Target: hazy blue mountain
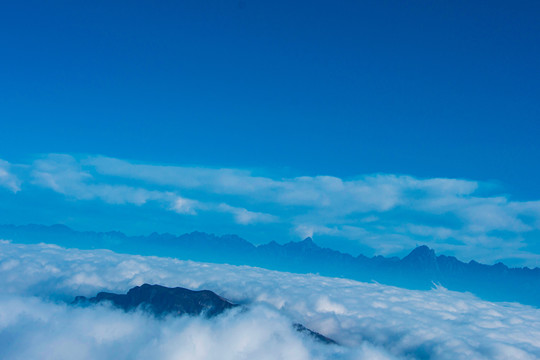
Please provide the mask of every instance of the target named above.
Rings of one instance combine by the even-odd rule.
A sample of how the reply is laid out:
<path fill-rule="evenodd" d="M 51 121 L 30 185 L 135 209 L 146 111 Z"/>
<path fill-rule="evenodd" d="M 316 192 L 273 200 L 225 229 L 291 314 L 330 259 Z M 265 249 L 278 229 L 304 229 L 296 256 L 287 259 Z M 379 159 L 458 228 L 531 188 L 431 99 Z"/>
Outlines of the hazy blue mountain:
<path fill-rule="evenodd" d="M 282 245 L 275 242 L 256 246 L 235 235 L 217 236 L 200 232 L 195 232 L 179 236 L 153 233 L 147 236 L 127 236 L 119 232 L 78 232 L 62 225 L 45 226 L 39 225 L 27 225 L 23 226 L 3 225 L 0 229 L 0 237 L 22 243 L 34 243 L 43 242 L 57 244 L 61 246 L 84 249 L 107 248 L 117 252 L 136 254 L 163 256 L 200 261 L 256 266 L 276 270 L 301 273 L 317 273 L 322 275 L 348 278 L 363 281 L 376 281 L 380 283 L 412 289 L 431 289 L 435 284 L 439 284 L 451 290 L 471 292 L 487 300 L 496 301 L 513 301 L 540 307 L 540 268 L 509 268 L 503 264 L 487 265 L 472 261 L 466 264 L 451 256 L 436 255 L 434 251 L 426 246 L 419 246 L 402 259 L 396 257 L 388 258 L 377 256 L 370 258 L 360 255 L 356 257 L 316 245 L 311 238 L 298 242 L 290 242 Z"/>

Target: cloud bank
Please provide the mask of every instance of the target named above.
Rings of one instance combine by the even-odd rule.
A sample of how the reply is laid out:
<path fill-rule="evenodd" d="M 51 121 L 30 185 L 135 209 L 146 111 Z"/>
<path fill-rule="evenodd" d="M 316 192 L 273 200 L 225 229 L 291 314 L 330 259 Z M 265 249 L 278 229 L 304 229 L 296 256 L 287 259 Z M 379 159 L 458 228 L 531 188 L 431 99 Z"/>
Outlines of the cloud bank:
<path fill-rule="evenodd" d="M 16 178 L 9 170 L 11 165 L 5 161 L 0 163 L 0 185 L 14 192 L 20 191 L 22 184 L 38 189 L 53 191 L 71 201 L 99 201 L 105 206 L 133 205 L 142 213 L 156 207 L 178 215 L 204 218 L 206 223 L 236 224 L 241 234 L 244 227 L 252 227 L 255 234 L 270 233 L 285 236 L 314 236 L 323 245 L 357 253 L 362 249 L 372 249 L 371 254 L 402 255 L 418 244 L 426 244 L 439 252 L 469 260 L 474 259 L 489 263 L 501 260 L 501 253 L 510 265 L 539 266 L 539 250 L 535 240 L 540 233 L 540 201 L 513 201 L 509 195 L 497 193 L 495 185 L 468 180 L 442 178 L 420 179 L 411 176 L 387 174 L 364 175 L 346 179 L 330 176 L 304 176 L 285 178 L 259 175 L 247 170 L 237 169 L 153 165 L 100 156 L 75 157 L 66 154 L 48 154 L 28 164 L 15 164 L 24 171 Z M 267 235 L 265 241 L 280 240 Z"/>
<path fill-rule="evenodd" d="M 485 302 L 467 294 L 453 292 L 440 288 L 429 291 L 411 291 L 378 284 L 369 284 L 347 280 L 277 272 L 256 268 L 200 263 L 163 258 L 123 255 L 104 250 L 84 251 L 48 245 L 19 245 L 4 241 L 0 242 L 0 285 L 4 291 L 0 299 L 0 357 L 7 359 L 37 358 L 72 359 L 116 358 L 269 359 L 533 359 L 540 357 L 540 310 L 517 304 Z M 76 308 L 67 305 L 61 300 L 70 300 L 76 295 L 90 296 L 101 290 L 121 292 L 145 282 L 196 289 L 209 289 L 235 302 L 250 305 L 247 312 L 232 311 L 214 321 L 190 317 L 156 320 L 142 313 L 126 313 L 104 306 Z M 314 342 L 293 331 L 290 326 L 291 321 L 297 321 L 340 342 L 342 346 L 326 346 Z"/>

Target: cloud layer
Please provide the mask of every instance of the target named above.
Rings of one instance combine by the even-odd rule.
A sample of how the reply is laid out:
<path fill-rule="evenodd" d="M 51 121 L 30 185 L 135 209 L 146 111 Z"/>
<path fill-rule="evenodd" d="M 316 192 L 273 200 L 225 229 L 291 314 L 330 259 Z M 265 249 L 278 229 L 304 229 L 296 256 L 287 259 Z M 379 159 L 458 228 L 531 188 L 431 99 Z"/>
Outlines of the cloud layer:
<path fill-rule="evenodd" d="M 482 301 L 469 294 L 455 293 L 441 288 L 428 291 L 412 291 L 381 285 L 309 275 L 297 275 L 254 268 L 200 263 L 153 257 L 123 255 L 104 250 L 84 251 L 47 245 L 20 245 L 2 241 L 0 245 L 0 285 L 4 291 L 0 299 L 0 357 L 7 359 L 32 358 L 69 359 L 118 358 L 265 359 L 402 359 L 410 358 L 441 359 L 533 359 L 540 357 L 540 313 L 538 309 L 516 304 L 498 304 Z M 101 290 L 121 292 L 145 282 L 199 289 L 210 289 L 237 303 L 249 304 L 250 311 L 230 312 L 214 321 L 194 318 L 156 320 L 142 313 L 126 313 L 104 306 L 73 308 L 62 302 L 78 295 L 92 295 Z M 289 325 L 295 320 L 340 342 L 343 346 L 337 347 L 318 344 L 293 331 Z"/>
<path fill-rule="evenodd" d="M 46 189 L 62 195 L 68 200 L 81 201 L 98 200 L 105 206 L 135 205 L 143 213 L 149 204 L 180 216 L 204 217 L 206 223 L 228 222 L 241 228 L 249 226 L 257 233 L 268 232 L 291 236 L 315 236 L 323 245 L 354 252 L 364 249 L 386 255 L 401 255 L 419 243 L 427 244 L 439 252 L 457 256 L 466 260 L 473 259 L 489 262 L 507 258 L 511 265 L 527 264 L 531 266 L 539 265 L 536 239 L 540 232 L 540 201 L 512 201 L 508 195 L 496 193 L 493 185 L 469 180 L 440 178 L 420 179 L 411 176 L 387 174 L 366 175 L 345 179 L 329 176 L 305 176 L 284 178 L 259 175 L 247 170 L 141 164 L 124 160 L 99 156 L 79 157 L 63 154 L 49 154 L 27 164 L 10 164 L 5 161 L 0 162 L 0 185 L 14 192 L 28 188 Z M 10 170 L 14 165 L 21 169 L 17 177 Z M 279 240 L 268 235 L 266 241 Z"/>

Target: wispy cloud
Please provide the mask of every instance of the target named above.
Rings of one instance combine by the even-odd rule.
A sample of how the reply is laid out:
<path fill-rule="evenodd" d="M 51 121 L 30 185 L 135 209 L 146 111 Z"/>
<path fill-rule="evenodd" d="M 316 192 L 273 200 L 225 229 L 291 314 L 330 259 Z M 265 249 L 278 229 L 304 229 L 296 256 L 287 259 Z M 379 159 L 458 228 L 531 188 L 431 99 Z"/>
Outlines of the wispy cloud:
<path fill-rule="evenodd" d="M 87 200 L 98 199 L 110 204 L 126 204 L 143 205 L 152 201 L 159 202 L 165 204 L 164 208 L 171 210 L 179 214 L 190 215 L 196 215 L 198 211 L 209 211 L 229 213 L 233 215 L 236 222 L 243 225 L 264 222 L 271 222 L 276 221 L 276 217 L 268 214 L 250 211 L 244 208 L 236 207 L 223 203 L 216 204 L 211 202 L 204 202 L 179 196 L 175 191 L 152 190 L 139 186 L 130 186 L 122 184 L 111 184 L 103 181 L 100 176 L 71 156 L 63 154 L 52 154 L 35 161 L 32 165 L 31 178 L 33 184 L 47 188 L 77 200 Z M 193 183 L 187 179 L 187 183 Z"/>
<path fill-rule="evenodd" d="M 331 208 L 341 214 L 374 211 L 386 211 L 401 205 L 411 205 L 416 195 L 427 201 L 440 201 L 442 207 L 446 202 L 450 202 L 457 197 L 470 194 L 478 188 L 477 182 L 453 179 L 437 179 L 419 180 L 409 176 L 381 175 L 364 176 L 351 180 L 345 180 L 330 176 L 304 176 L 293 178 L 273 178 L 257 176 L 246 170 L 232 169 L 221 169 L 134 164 L 123 160 L 103 157 L 89 157 L 81 163 L 92 165 L 96 172 L 105 175 L 142 180 L 155 185 L 167 185 L 181 189 L 197 188 L 211 193 L 253 197 L 263 202 L 320 208 Z"/>
<path fill-rule="evenodd" d="M 20 186 L 21 182 L 17 176 L 11 172 L 11 164 L 6 161 L 0 159 L 0 187 L 4 187 L 10 190 L 15 193 L 21 190 Z"/>
<path fill-rule="evenodd" d="M 217 209 L 224 212 L 233 214 L 236 222 L 244 225 L 259 223 L 267 223 L 279 221 L 277 217 L 272 215 L 258 212 L 253 212 L 248 210 L 244 208 L 233 207 L 229 205 L 223 203 L 218 205 Z"/>
<path fill-rule="evenodd" d="M 89 157 L 82 160 L 81 163 L 91 167 L 98 173 L 123 178 L 138 179 L 154 185 L 168 185 L 176 188 L 195 189 L 203 189 L 207 191 L 223 194 L 252 194 L 266 189 L 270 189 L 276 186 L 277 182 L 267 178 L 254 176 L 248 171 L 244 170 L 223 168 L 219 169 L 200 167 L 166 166 L 131 163 L 127 161 L 113 158 L 99 156 L 97 157 Z"/>
<path fill-rule="evenodd" d="M 73 157 L 66 155 L 53 154 L 41 159 L 35 161 L 32 166 L 31 175 L 32 183 L 36 185 L 51 189 L 68 197 L 79 200 L 87 200 L 98 199 L 110 204 L 130 204 L 141 205 L 153 200 L 165 200 L 172 195 L 164 192 L 153 191 L 138 187 L 127 186 L 120 184 L 109 184 L 98 180 L 90 173 L 84 170 L 80 164 Z"/>
<path fill-rule="evenodd" d="M 15 192 L 20 190 L 22 180 L 30 186 L 49 189 L 74 200 L 99 200 L 109 204 L 129 204 L 141 207 L 146 204 L 153 203 L 179 215 L 202 216 L 217 216 L 230 213 L 231 222 L 240 225 L 262 226 L 279 224 L 283 231 L 293 234 L 329 237 L 335 239 L 338 248 L 340 239 L 372 248 L 375 252 L 390 254 L 409 249 L 417 243 L 425 243 L 443 251 L 466 258 L 473 256 L 484 261 L 494 261 L 502 255 L 529 261 L 532 255 L 526 251 L 528 235 L 540 230 L 540 201 L 513 201 L 508 195 L 495 193 L 493 185 L 470 180 L 441 178 L 419 179 L 411 176 L 387 174 L 362 175 L 346 179 L 330 176 L 304 176 L 285 178 L 277 176 L 264 176 L 245 169 L 194 167 L 144 164 L 100 156 L 76 157 L 64 154 L 49 154 L 19 168 L 26 168 L 26 175 L 15 177 L 9 172 L 10 164 L 4 161 L 0 165 L 0 184 Z"/>

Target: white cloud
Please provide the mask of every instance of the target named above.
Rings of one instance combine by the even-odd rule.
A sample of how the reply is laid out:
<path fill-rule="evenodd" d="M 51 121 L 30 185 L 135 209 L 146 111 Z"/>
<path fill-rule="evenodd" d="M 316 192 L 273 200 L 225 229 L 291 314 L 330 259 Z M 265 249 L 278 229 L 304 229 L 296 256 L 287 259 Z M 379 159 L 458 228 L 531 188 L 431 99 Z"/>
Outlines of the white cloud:
<path fill-rule="evenodd" d="M 19 192 L 21 190 L 20 185 L 21 187 L 21 182 L 19 178 L 11 172 L 11 164 L 4 160 L 0 159 L 0 187 L 4 187 L 10 190 L 15 193 Z"/>
<path fill-rule="evenodd" d="M 196 213 L 196 209 L 201 207 L 201 204 L 197 201 L 176 196 L 173 201 L 172 208 L 174 211 L 180 214 L 188 214 L 195 215 Z"/>
<path fill-rule="evenodd" d="M 259 223 L 267 223 L 279 221 L 277 217 L 272 215 L 258 212 L 253 212 L 243 208 L 234 207 L 224 203 L 217 205 L 218 211 L 220 211 L 233 214 L 235 221 L 239 224 L 245 225 Z"/>
<path fill-rule="evenodd" d="M 198 167 L 164 166 L 137 164 L 118 159 L 103 157 L 89 157 L 81 162 L 89 165 L 99 173 L 104 175 L 143 180 L 150 183 L 191 189 L 196 188 L 212 193 L 254 197 L 260 201 L 288 205 L 322 208 L 332 207 L 340 213 L 376 211 L 387 211 L 399 205 L 406 204 L 415 198 L 407 193 L 412 191 L 421 192 L 422 198 L 444 198 L 468 195 L 474 192 L 478 186 L 477 182 L 455 179 L 433 179 L 421 180 L 408 176 L 385 175 L 383 174 L 361 177 L 355 180 L 345 180 L 331 176 L 304 176 L 293 178 L 274 179 L 267 177 L 255 176 L 249 171 L 238 169 L 217 169 Z"/>
<path fill-rule="evenodd" d="M 110 204 L 126 204 L 143 205 L 150 201 L 155 201 L 167 204 L 166 208 L 179 214 L 188 215 L 197 215 L 197 210 L 225 212 L 233 214 L 236 222 L 243 225 L 276 221 L 276 217 L 269 214 L 250 211 L 244 208 L 234 207 L 224 203 L 219 204 L 205 203 L 180 196 L 171 191 L 153 190 L 120 184 L 111 185 L 103 182 L 90 173 L 90 169 L 85 170 L 81 164 L 72 156 L 63 154 L 51 154 L 43 158 L 35 161 L 32 168 L 32 176 L 35 184 L 48 188 L 72 198 L 83 200 L 99 199 Z M 122 169 L 122 162 L 118 161 L 113 164 Z"/>
<path fill-rule="evenodd" d="M 362 283 L 350 280 L 284 273 L 249 267 L 200 263 L 170 259 L 116 254 L 105 250 L 83 251 L 47 245 L 22 245 L 0 242 L 0 286 L 3 290 L 0 300 L 0 357 L 5 359 L 26 358 L 129 358 L 252 359 L 403 359 L 418 358 L 441 359 L 535 359 L 540 357 L 540 310 L 518 304 L 485 302 L 467 293 L 457 293 L 440 288 L 429 291 L 414 291 L 376 284 Z M 145 282 L 199 289 L 209 289 L 233 301 L 251 304 L 248 312 L 230 313 L 216 320 L 187 318 L 156 320 L 141 313 L 127 314 L 101 306 L 83 309 L 70 307 L 58 301 L 62 299 L 70 300 L 76 295 L 92 295 L 103 290 L 121 292 Z M 293 320 L 340 342 L 343 346 L 334 348 L 315 343 L 292 331 L 289 325 Z"/>
<path fill-rule="evenodd" d="M 35 184 L 48 188 L 65 195 L 80 200 L 89 200 L 97 198 L 111 204 L 128 204 L 142 205 L 151 200 L 163 200 L 171 196 L 168 194 L 156 191 L 152 191 L 142 188 L 137 188 L 125 185 L 113 185 L 97 181 L 90 173 L 82 169 L 79 163 L 72 157 L 68 155 L 56 154 L 51 154 L 44 158 L 35 161 L 32 168 L 32 177 Z"/>
<path fill-rule="evenodd" d="M 179 189 L 198 189 L 210 194 L 233 195 L 262 203 L 284 206 L 307 207 L 313 211 L 324 212 L 326 218 L 333 220 L 355 213 L 386 212 L 401 207 L 405 209 L 431 212 L 441 214 L 449 212 L 458 213 L 467 221 L 472 222 L 479 219 L 479 215 L 485 207 L 476 211 L 473 205 L 477 207 L 496 201 L 496 198 L 475 198 L 471 196 L 479 187 L 478 182 L 458 179 L 436 178 L 423 180 L 408 176 L 400 176 L 389 174 L 370 175 L 348 180 L 330 176 L 304 176 L 293 178 L 271 178 L 252 175 L 249 171 L 237 169 L 222 169 L 136 164 L 117 159 L 104 157 L 90 157 L 81 162 L 90 166 L 99 174 L 129 179 L 138 179 L 152 184 L 173 186 Z M 524 231 L 528 228 L 507 222 L 499 226 Z M 495 207 L 486 210 L 499 211 L 499 207 Z M 459 212 L 464 206 L 468 211 Z M 495 226 L 493 221 L 490 228 Z"/>
<path fill-rule="evenodd" d="M 99 156 L 97 157 L 90 157 L 82 161 L 83 164 L 88 165 L 95 169 L 98 173 L 108 175 L 116 176 L 122 178 L 139 179 L 152 184 L 167 185 L 173 186 L 179 188 L 201 188 L 220 193 L 231 194 L 249 194 L 275 186 L 275 182 L 268 178 L 252 176 L 250 172 L 245 170 L 222 168 L 216 169 L 212 168 L 198 167 L 169 166 L 157 165 L 137 164 L 118 159 Z"/>
<path fill-rule="evenodd" d="M 247 359 L 296 359 L 300 360 L 323 359 L 337 351 L 323 349 L 303 338 L 291 328 L 286 318 L 269 309 L 259 307 L 245 313 L 233 313 L 211 320 L 199 318 L 170 318 L 163 320 L 156 320 L 140 312 L 128 314 L 103 306 L 81 309 L 25 297 L 11 296 L 0 298 L 0 341 L 1 345 L 0 356 L 4 359 L 161 359 Z M 16 341 L 8 341 L 9 337 Z"/>

